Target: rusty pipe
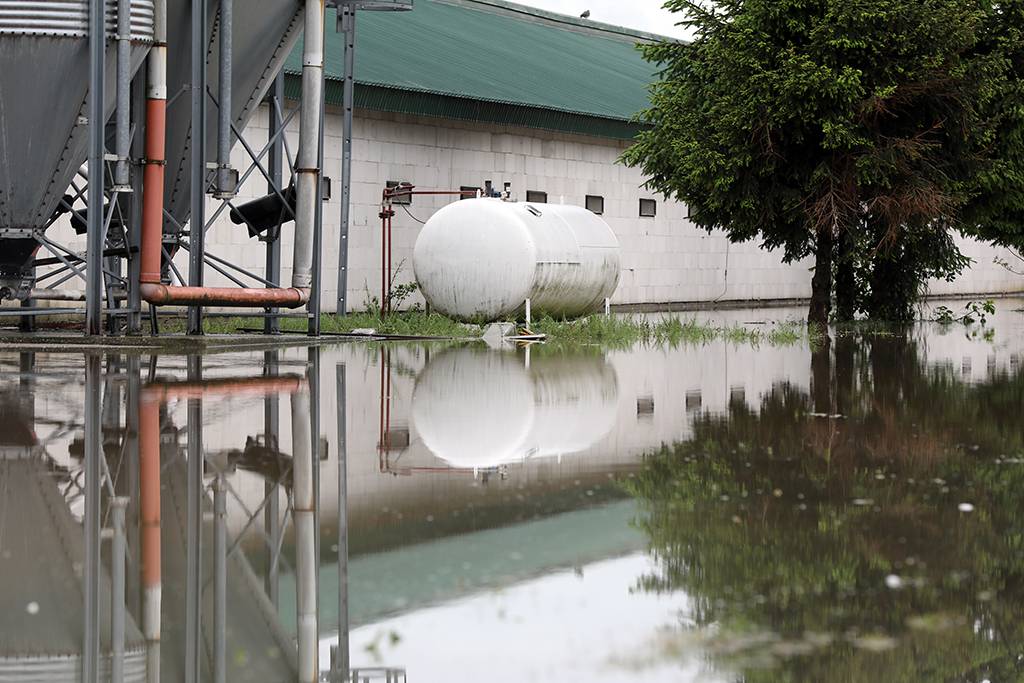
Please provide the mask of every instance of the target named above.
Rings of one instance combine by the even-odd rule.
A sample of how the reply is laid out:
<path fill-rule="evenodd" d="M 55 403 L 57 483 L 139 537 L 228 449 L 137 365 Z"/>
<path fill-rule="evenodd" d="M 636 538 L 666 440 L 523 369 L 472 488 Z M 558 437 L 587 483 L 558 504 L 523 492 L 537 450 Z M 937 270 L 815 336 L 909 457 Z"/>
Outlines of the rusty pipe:
<path fill-rule="evenodd" d="M 232 307 L 297 308 L 307 304 L 310 294 L 309 288 L 252 288 L 176 287 L 161 284 L 165 169 L 166 163 L 166 78 L 167 56 L 166 0 L 158 0 L 155 6 L 155 42 L 149 58 L 146 111 L 147 115 L 141 248 L 140 293 L 142 300 L 152 305 L 199 305 Z"/>
<path fill-rule="evenodd" d="M 160 401 L 144 395 L 139 406 L 139 464 L 143 600 L 142 629 L 147 645 L 149 680 L 158 680 L 159 654 L 162 590 L 161 553 L 161 518 Z"/>
<path fill-rule="evenodd" d="M 166 134 L 167 66 L 167 41 L 166 0 L 157 0 L 154 4 L 154 43 L 148 56 L 147 71 L 146 116 L 144 157 L 142 222 L 140 256 L 141 261 L 140 283 L 159 284 L 161 279 L 164 181 L 166 161 L 165 139 Z"/>
<path fill-rule="evenodd" d="M 144 282 L 140 285 L 142 299 L 153 305 L 197 305 L 235 307 L 273 307 L 294 308 L 301 307 L 309 301 L 310 289 L 286 288 L 243 288 L 221 287 L 180 287 Z"/>

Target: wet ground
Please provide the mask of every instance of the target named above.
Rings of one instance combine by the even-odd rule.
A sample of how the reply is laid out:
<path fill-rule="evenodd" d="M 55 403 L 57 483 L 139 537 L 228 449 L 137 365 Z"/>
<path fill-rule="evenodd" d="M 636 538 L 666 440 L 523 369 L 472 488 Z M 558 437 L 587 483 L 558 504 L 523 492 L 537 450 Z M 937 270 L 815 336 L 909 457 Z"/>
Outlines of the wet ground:
<path fill-rule="evenodd" d="M 922 324 L 909 329 L 835 334 L 825 345 L 753 346 L 725 342 L 618 350 L 356 343 L 188 356 L 1 351 L 0 363 L 0 681 L 76 680 L 95 665 L 103 679 L 121 665 L 125 680 L 284 681 L 328 677 L 331 667 L 356 669 L 369 680 L 457 681 L 1016 681 L 1024 679 L 1024 315 L 1021 301 L 1001 300 L 985 326 Z M 798 316 L 800 312 L 780 309 L 698 314 L 750 325 Z"/>

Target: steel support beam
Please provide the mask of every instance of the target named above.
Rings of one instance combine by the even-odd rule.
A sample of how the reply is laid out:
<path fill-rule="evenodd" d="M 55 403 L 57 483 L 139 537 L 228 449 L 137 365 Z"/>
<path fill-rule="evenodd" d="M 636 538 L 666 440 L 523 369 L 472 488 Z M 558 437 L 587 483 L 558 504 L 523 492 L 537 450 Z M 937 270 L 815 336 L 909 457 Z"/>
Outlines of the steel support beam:
<path fill-rule="evenodd" d="M 337 562 L 338 566 L 338 622 L 339 640 L 335 665 L 335 681 L 347 681 L 350 665 L 348 579 L 348 539 L 347 516 L 347 432 L 346 411 L 347 397 L 345 364 L 338 364 L 337 369 L 337 389 L 336 408 L 337 412 L 338 472 L 338 540 Z"/>
<path fill-rule="evenodd" d="M 341 183 L 341 220 L 339 232 L 339 259 L 337 275 L 337 293 L 336 314 L 340 316 L 347 314 L 348 252 L 348 243 L 350 223 L 352 140 L 354 95 L 355 18 L 355 8 L 346 4 L 338 8 L 343 40 L 343 60 L 344 68 L 342 152 Z"/>
<path fill-rule="evenodd" d="M 214 586 L 213 653 L 214 657 L 213 676 L 214 683 L 226 683 L 226 641 L 227 607 L 226 600 L 227 586 L 227 532 L 226 509 L 226 484 L 223 473 L 218 473 L 214 483 Z"/>
<path fill-rule="evenodd" d="M 198 398 L 189 398 L 187 410 L 187 499 L 186 606 L 185 683 L 200 683 L 200 657 L 202 650 L 201 618 L 202 610 L 201 582 L 202 552 L 202 505 L 204 497 L 204 456 L 202 444 L 202 401 Z M 188 357 L 188 378 L 190 382 L 201 382 L 201 357 L 194 355 Z"/>
<path fill-rule="evenodd" d="M 268 98 L 269 112 L 268 137 L 271 141 L 268 161 L 269 173 L 268 192 L 280 192 L 282 181 L 283 139 L 280 129 L 279 115 L 282 111 L 284 99 L 284 74 L 282 70 L 277 76 Z M 281 265 L 280 226 L 268 232 L 266 238 L 266 260 L 265 279 L 271 282 L 279 284 Z M 270 314 L 264 320 L 264 334 L 276 334 L 280 330 L 279 320 Z M 271 314 L 278 312 L 278 308 L 267 308 L 266 313 Z"/>
<path fill-rule="evenodd" d="M 105 55 L 105 0 L 89 0 L 89 49 L 90 73 L 88 107 L 89 139 L 88 172 L 89 176 L 88 199 L 89 206 L 87 232 L 86 335 L 97 336 L 102 333 L 102 301 L 104 294 L 102 267 L 105 238 L 105 223 L 102 209 L 104 201 L 104 179 L 105 124 L 104 107 Z"/>
<path fill-rule="evenodd" d="M 189 279 L 189 287 L 203 287 L 204 278 L 206 174 L 205 157 L 206 144 L 207 76 L 206 72 L 207 22 L 207 0 L 192 0 L 191 27 L 191 158 Z M 202 304 L 192 304 L 188 309 L 187 334 L 192 335 L 202 335 Z"/>
<path fill-rule="evenodd" d="M 141 271 L 141 243 L 143 192 L 143 165 L 137 165 L 136 170 L 131 179 L 132 192 L 130 205 L 128 237 L 128 281 L 126 306 L 129 312 L 127 317 L 126 331 L 128 335 L 140 335 L 142 330 L 141 299 L 139 286 Z M 145 117 L 143 113 L 146 108 L 146 69 L 141 69 L 132 84 L 131 100 L 135 119 L 135 129 L 131 147 L 131 156 L 133 160 L 143 160 L 145 155 Z"/>
<path fill-rule="evenodd" d="M 265 591 L 272 604 L 277 606 L 279 595 L 279 572 L 273 561 L 274 550 L 278 545 L 281 532 L 280 501 L 280 485 L 268 479 L 265 483 L 265 495 L 269 498 L 264 513 L 264 523 L 267 542 L 265 557 L 266 562 Z M 264 439 L 269 447 L 273 439 L 274 448 L 278 448 L 277 440 L 279 435 L 280 409 L 280 400 L 278 394 L 270 393 L 264 399 Z M 264 376 L 276 376 L 278 372 L 279 350 L 264 352 Z"/>
<path fill-rule="evenodd" d="M 91 354 L 86 357 L 85 434 L 85 490 L 84 541 L 85 548 L 84 585 L 84 634 L 82 668 L 82 683 L 100 683 L 100 612 L 99 599 L 101 570 L 100 547 L 101 527 L 100 503 L 102 474 L 101 413 L 101 360 L 99 356 Z"/>

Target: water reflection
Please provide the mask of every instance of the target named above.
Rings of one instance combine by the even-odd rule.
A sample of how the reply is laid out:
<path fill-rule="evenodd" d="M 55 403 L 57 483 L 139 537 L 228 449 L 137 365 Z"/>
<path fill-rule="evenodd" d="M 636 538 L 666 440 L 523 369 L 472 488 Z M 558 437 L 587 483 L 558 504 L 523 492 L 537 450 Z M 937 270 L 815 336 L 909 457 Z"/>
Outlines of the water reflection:
<path fill-rule="evenodd" d="M 337 680 L 781 681 L 1018 680 L 1024 627 L 1020 614 L 1023 429 L 1018 417 L 1024 398 L 1019 330 L 1003 322 L 990 337 L 925 327 L 898 334 L 843 336 L 820 348 L 708 345 L 614 351 L 488 350 L 471 346 L 349 345 L 189 356 L 0 352 L 0 603 L 5 621 L 0 680 L 292 681 Z"/>
<path fill-rule="evenodd" d="M 923 341 L 899 336 L 875 336 L 861 340 L 848 337 L 812 355 L 812 391 L 783 381 L 764 396 L 756 409 L 734 402 L 724 414 L 706 414 L 695 420 L 693 437 L 658 450 L 628 488 L 641 504 L 640 525 L 649 538 L 656 566 L 637 582 L 642 591 L 660 594 L 682 591 L 694 598 L 692 622 L 665 634 L 652 648 L 668 653 L 698 635 L 721 663 L 742 670 L 744 680 L 944 681 L 1019 680 L 1024 639 L 1021 617 L 1023 474 L 1018 462 L 1024 448 L 1020 411 L 1024 403 L 1024 377 L 992 362 L 984 382 L 963 383 L 960 369 L 926 364 Z"/>
<path fill-rule="evenodd" d="M 17 371 L 4 374 L 0 397 L 3 511 L 0 517 L 4 589 L 0 593 L 8 623 L 0 672 L 2 680 L 313 681 L 320 679 L 317 585 L 320 563 L 317 553 L 319 441 L 311 436 L 318 427 L 319 399 L 315 377 L 319 352 L 313 349 L 297 374 L 278 371 L 278 352 L 268 352 L 260 374 L 194 357 L 85 356 L 84 390 L 75 374 L 62 372 L 31 353 L 20 354 Z M 207 422 L 231 422 L 225 411 L 262 401 L 266 418 L 259 434 L 234 437 L 245 446 L 212 450 L 203 435 Z M 282 569 L 296 575 L 296 633 L 288 634 L 278 612 L 277 576 Z M 241 534 L 228 534 L 228 515 L 243 522 L 241 531 L 258 530 L 264 540 L 263 567 L 255 567 L 240 545 Z M 265 483 L 265 497 L 252 509 L 238 492 L 237 471 L 251 472 Z M 278 401 L 290 401 L 290 455 L 281 451 Z M 35 412 L 39 402 L 48 414 L 57 403 L 68 419 Z M 67 444 L 67 457 L 52 457 L 47 448 Z M 290 526 L 288 548 L 282 528 Z"/>
<path fill-rule="evenodd" d="M 426 448 L 452 467 L 480 471 L 494 470 L 532 458 L 556 457 L 583 451 L 601 440 L 613 427 L 618 397 L 618 385 L 615 371 L 600 352 L 581 354 L 531 352 L 529 348 L 514 352 L 496 352 L 474 347 L 458 347 L 435 353 L 416 378 L 411 410 L 412 421 Z"/>

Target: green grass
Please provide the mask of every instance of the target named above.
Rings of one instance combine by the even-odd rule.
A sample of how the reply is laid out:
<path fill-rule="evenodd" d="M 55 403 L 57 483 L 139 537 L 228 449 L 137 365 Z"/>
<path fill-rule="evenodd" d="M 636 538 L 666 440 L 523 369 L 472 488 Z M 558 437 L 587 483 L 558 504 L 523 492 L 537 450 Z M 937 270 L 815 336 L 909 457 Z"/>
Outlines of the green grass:
<path fill-rule="evenodd" d="M 747 345 L 791 345 L 806 341 L 814 343 L 821 334 L 800 322 L 788 322 L 766 325 L 741 325 L 719 326 L 671 315 L 649 317 L 641 315 L 607 315 L 595 314 L 581 318 L 566 320 L 544 317 L 534 320 L 529 331 L 545 335 L 549 344 L 561 346 L 593 345 L 608 348 L 628 348 L 637 344 L 656 345 L 700 344 L 718 340 Z M 484 326 L 463 324 L 439 314 L 416 311 L 405 311 L 392 314 L 382 321 L 375 312 L 358 312 L 341 317 L 325 313 L 320 320 L 323 332 L 345 333 L 360 329 L 373 329 L 382 334 L 410 336 L 456 338 L 476 338 L 482 334 Z M 262 319 L 249 317 L 205 318 L 204 328 L 208 334 L 233 334 L 241 328 L 258 329 L 262 327 Z M 184 331 L 184 319 L 173 318 L 162 321 L 161 332 L 175 333 Z M 279 321 L 283 330 L 306 330 L 306 319 L 286 318 Z"/>
<path fill-rule="evenodd" d="M 373 312 L 357 312 L 341 317 L 331 314 L 322 314 L 321 319 L 321 331 L 335 333 L 348 333 L 358 329 L 375 329 L 378 333 L 400 335 L 456 338 L 479 337 L 483 330 L 475 326 L 468 326 L 439 314 L 410 311 L 396 313 L 382 320 Z M 263 318 L 238 316 L 234 317 L 208 317 L 204 319 L 204 331 L 209 334 L 235 334 L 240 329 L 262 329 Z M 185 318 L 172 318 L 161 320 L 161 333 L 180 333 L 185 331 Z M 280 325 L 281 330 L 305 331 L 308 325 L 305 318 L 281 318 Z"/>
<path fill-rule="evenodd" d="M 813 342 L 819 335 L 802 323 L 788 322 L 764 326 L 752 326 L 742 325 L 720 326 L 674 316 L 659 316 L 653 320 L 643 316 L 607 316 L 597 314 L 574 320 L 558 320 L 547 317 L 536 320 L 530 329 L 534 332 L 546 334 L 548 342 L 556 344 L 591 344 L 614 348 L 625 348 L 638 344 L 675 346 L 681 344 L 701 344 L 721 339 L 736 344 L 759 345 L 791 345 L 806 340 Z"/>

